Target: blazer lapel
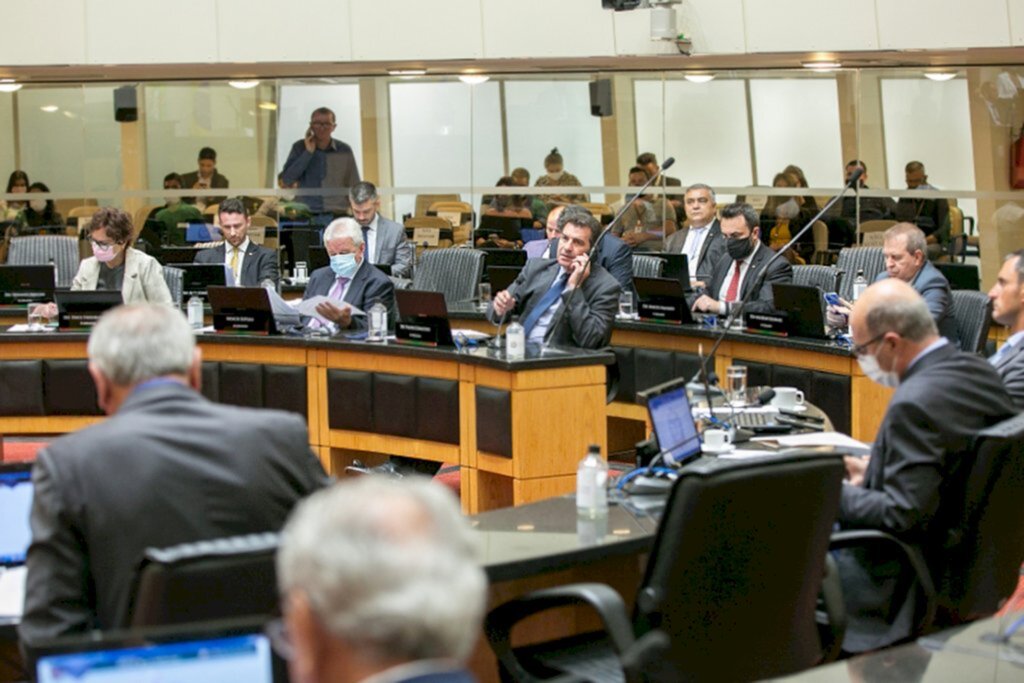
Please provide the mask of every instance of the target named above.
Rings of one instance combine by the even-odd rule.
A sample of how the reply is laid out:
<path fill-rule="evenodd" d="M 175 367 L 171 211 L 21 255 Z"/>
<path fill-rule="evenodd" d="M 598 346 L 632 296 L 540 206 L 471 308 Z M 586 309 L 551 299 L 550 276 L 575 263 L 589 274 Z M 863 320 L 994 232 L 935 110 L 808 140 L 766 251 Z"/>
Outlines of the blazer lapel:
<path fill-rule="evenodd" d="M 698 263 L 702 263 L 705 258 L 712 241 L 718 234 L 717 228 L 718 224 L 718 220 L 716 218 L 709 227 L 698 256 Z M 693 273 L 695 273 L 696 264 L 690 264 L 690 268 Z"/>

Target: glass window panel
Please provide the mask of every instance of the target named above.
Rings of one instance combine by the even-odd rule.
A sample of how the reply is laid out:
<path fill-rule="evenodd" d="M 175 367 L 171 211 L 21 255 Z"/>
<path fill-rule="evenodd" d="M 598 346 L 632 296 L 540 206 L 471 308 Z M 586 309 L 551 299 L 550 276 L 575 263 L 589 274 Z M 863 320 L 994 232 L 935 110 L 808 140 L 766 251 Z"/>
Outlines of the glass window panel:
<path fill-rule="evenodd" d="M 811 187 L 835 186 L 840 181 L 843 167 L 837 85 L 834 78 L 781 78 L 777 79 L 750 79 L 750 92 L 758 185 L 771 185 L 773 177 L 788 165 L 795 164 L 803 170 Z"/>
<path fill-rule="evenodd" d="M 357 83 L 317 85 L 289 84 L 280 86 L 275 170 L 274 177 L 281 172 L 293 144 L 304 137 L 308 129 L 312 112 L 319 107 L 329 107 L 335 114 L 337 125 L 332 137 L 350 145 L 362 178 L 363 171 L 362 126 L 360 111 L 359 87 Z"/>
<path fill-rule="evenodd" d="M 0 192 L 6 189 L 6 183 L 10 173 L 16 169 L 14 151 L 15 145 L 13 144 L 14 136 L 13 124 L 14 100 L 15 95 L 10 93 L 0 93 L 0 180 L 1 184 Z"/>
<path fill-rule="evenodd" d="M 639 80 L 634 83 L 637 143 L 639 152 L 654 151 L 660 160 L 673 155 L 677 162 L 668 175 L 680 178 L 684 186 L 698 182 L 706 183 L 712 186 L 746 186 L 752 183 L 749 139 L 744 82 L 739 79 L 718 79 L 702 84 L 681 80 Z"/>

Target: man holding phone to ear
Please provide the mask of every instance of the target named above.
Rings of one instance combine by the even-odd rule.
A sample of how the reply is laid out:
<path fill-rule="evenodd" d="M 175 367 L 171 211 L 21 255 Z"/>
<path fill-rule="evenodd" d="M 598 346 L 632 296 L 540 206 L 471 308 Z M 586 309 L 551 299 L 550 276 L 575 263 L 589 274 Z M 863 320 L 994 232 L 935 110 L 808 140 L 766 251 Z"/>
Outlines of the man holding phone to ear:
<path fill-rule="evenodd" d="M 287 186 L 297 182 L 300 189 L 333 189 L 332 193 L 325 195 L 299 195 L 301 201 L 309 206 L 313 213 L 329 213 L 345 211 L 349 206 L 348 191 L 361 180 L 352 148 L 347 144 L 331 137 L 336 125 L 334 112 L 326 107 L 320 107 L 312 113 L 309 127 L 303 139 L 294 142 L 280 177 Z"/>

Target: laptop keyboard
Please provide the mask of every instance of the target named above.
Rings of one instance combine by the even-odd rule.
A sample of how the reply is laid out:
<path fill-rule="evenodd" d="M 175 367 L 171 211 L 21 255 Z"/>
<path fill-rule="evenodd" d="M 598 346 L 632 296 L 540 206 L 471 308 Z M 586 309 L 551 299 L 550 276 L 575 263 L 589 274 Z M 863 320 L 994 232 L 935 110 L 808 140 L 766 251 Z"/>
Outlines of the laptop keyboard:
<path fill-rule="evenodd" d="M 726 409 L 715 409 L 714 414 L 717 419 L 729 422 L 735 426 L 743 428 L 760 426 L 775 423 L 775 413 L 762 411 L 752 412 L 738 411 L 734 414 L 730 411 Z"/>

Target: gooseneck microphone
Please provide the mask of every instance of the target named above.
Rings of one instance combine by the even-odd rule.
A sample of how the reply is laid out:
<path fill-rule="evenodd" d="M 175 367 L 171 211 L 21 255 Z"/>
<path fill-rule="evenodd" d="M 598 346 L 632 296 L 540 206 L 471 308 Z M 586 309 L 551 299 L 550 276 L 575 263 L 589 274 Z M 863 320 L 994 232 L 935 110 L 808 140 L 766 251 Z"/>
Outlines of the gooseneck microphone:
<path fill-rule="evenodd" d="M 668 157 L 663 163 L 659 171 L 645 182 L 633 196 L 629 198 L 609 223 L 600 233 L 593 243 L 586 257 L 584 268 L 587 268 L 597 253 L 601 243 L 606 235 L 613 229 L 627 211 L 662 174 L 675 163 L 674 157 Z M 555 332 L 565 316 L 565 312 L 570 306 L 577 292 L 582 287 L 577 287 L 570 291 L 568 298 L 560 308 L 556 311 L 556 315 L 550 326 L 541 350 L 542 356 L 548 347 L 548 340 L 552 339 Z"/>

